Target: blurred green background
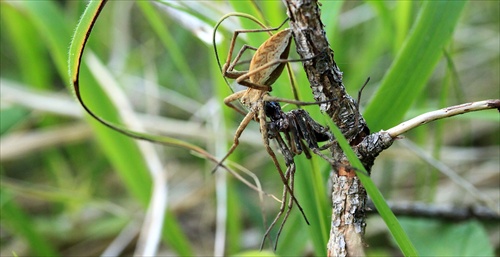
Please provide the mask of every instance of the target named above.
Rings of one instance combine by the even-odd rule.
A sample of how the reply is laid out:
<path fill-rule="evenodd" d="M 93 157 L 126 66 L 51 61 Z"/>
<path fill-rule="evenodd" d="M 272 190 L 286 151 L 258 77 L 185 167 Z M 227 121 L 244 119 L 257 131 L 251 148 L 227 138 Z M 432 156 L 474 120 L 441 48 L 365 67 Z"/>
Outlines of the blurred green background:
<path fill-rule="evenodd" d="M 72 34 L 86 5 L 85 1 L 2 1 L 0 41 L 1 123 L 1 196 L 1 256 L 49 256 L 100 255 L 104 251 L 126 255 L 132 253 L 152 192 L 151 166 L 159 163 L 168 185 L 168 210 L 159 255 L 213 255 L 222 242 L 225 255 L 232 255 L 257 249 L 266 227 L 262 218 L 263 212 L 268 223 L 279 209 L 279 203 L 266 196 L 261 207 L 258 194 L 221 169 L 212 175 L 213 164 L 182 149 L 139 145 L 129 138 L 102 126 L 85 115 L 72 95 L 67 68 L 67 56 Z M 104 8 L 91 35 L 83 60 L 81 82 L 83 97 L 97 114 L 110 121 L 139 125 L 152 134 L 162 134 L 195 144 L 222 158 L 242 117 L 225 106 L 221 100 L 232 92 L 222 79 L 213 53 L 212 28 L 222 15 L 235 11 L 252 14 L 271 27 L 282 23 L 286 15 L 281 1 L 156 1 L 111 1 Z M 322 18 L 338 65 L 344 73 L 344 84 L 354 98 L 366 78 L 372 79 L 362 94 L 361 109 L 367 108 L 367 122 L 375 132 L 422 113 L 451 105 L 500 97 L 500 7 L 496 1 L 470 1 L 461 12 L 451 40 L 440 51 L 440 58 L 418 94 L 404 95 L 397 101 L 409 103 L 409 110 L 389 112 L 381 107 L 395 100 L 374 97 L 387 72 L 399 54 L 424 8 L 424 2 L 397 1 L 322 1 Z M 429 165 L 407 144 L 397 142 L 377 159 L 372 176 L 387 200 L 393 203 L 419 203 L 460 208 L 487 206 L 499 212 L 500 146 L 499 114 L 493 110 L 463 115 L 417 128 L 404 136 L 435 161 L 441 161 L 463 180 L 454 179 Z M 311 162 L 300 155 L 297 159 L 297 194 L 311 222 L 308 227 L 295 209 L 281 234 L 277 255 L 324 255 L 328 238 L 330 206 L 327 194 L 328 165 L 315 156 Z M 469 220 L 459 222 L 446 220 L 402 217 L 401 223 L 422 255 L 475 256 L 498 255 L 500 242 L 499 221 Z M 256 174 L 266 192 L 281 196 L 281 182 L 262 145 L 257 124 L 252 123 L 242 135 L 242 143 L 231 159 Z M 366 237 L 367 255 L 400 255 L 384 224 L 375 213 L 369 216 Z M 250 22 L 233 18 L 223 23 L 217 38 L 219 54 L 225 59 L 232 30 L 257 27 Z M 296 63 L 293 68 L 298 80 L 301 100 L 312 101 L 308 84 L 300 65 Z M 292 98 L 287 76 L 283 74 L 274 87 L 273 95 Z M 250 34 L 239 38 L 238 47 L 245 43 L 257 46 L 267 35 Z M 395 96 L 414 85 L 411 80 L 392 85 L 390 92 Z M 425 58 L 413 58 L 404 63 L 433 67 Z M 421 42 L 434 42 L 440 35 L 424 34 Z M 324 118 L 314 106 L 308 109 L 319 122 Z M 120 247 L 111 252 L 111 242 L 118 242 Z M 397 117 L 396 112 L 402 117 L 388 122 L 385 117 Z M 132 106 L 137 115 L 130 113 L 127 106 Z M 464 189 L 473 185 L 473 193 Z M 214 231 L 222 231 L 222 240 Z M 269 252 L 246 252 L 251 255 Z M 444 19 L 450 15 L 443 10 Z"/>

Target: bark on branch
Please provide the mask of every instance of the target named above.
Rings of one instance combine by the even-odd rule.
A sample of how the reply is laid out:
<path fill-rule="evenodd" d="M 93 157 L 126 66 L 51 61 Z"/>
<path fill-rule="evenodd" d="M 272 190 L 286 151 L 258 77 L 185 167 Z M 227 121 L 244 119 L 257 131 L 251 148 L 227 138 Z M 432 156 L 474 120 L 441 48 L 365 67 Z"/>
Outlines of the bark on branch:
<path fill-rule="evenodd" d="M 390 147 L 397 136 L 415 127 L 440 118 L 449 117 L 471 111 L 495 108 L 500 108 L 500 100 L 496 99 L 474 103 L 470 103 L 452 107 L 422 115 L 387 131 L 383 131 L 371 134 L 353 98 L 347 94 L 342 81 L 342 73 L 334 60 L 334 52 L 330 48 L 320 17 L 320 12 L 317 0 L 283 0 L 287 8 L 287 13 L 290 19 L 289 24 L 293 34 L 298 54 L 304 59 L 311 59 L 302 63 L 308 77 L 314 98 L 318 101 L 335 100 L 321 105 L 321 110 L 328 114 L 334 123 L 338 126 L 369 173 L 375 160 L 380 152 Z M 349 162 L 338 145 L 333 145 L 331 149 L 334 160 L 347 165 L 338 167 L 333 166 L 330 178 L 332 182 L 332 217 L 330 237 L 327 247 L 328 256 L 364 256 L 363 238 L 365 225 L 365 205 L 367 200 L 366 191 L 354 172 L 341 167 L 349 167 Z"/>
<path fill-rule="evenodd" d="M 385 133 L 377 133 L 369 136 L 370 132 L 358 109 L 354 99 L 347 94 L 342 81 L 342 73 L 334 60 L 334 52 L 330 49 L 320 17 L 320 10 L 316 0 L 284 0 L 288 10 L 290 28 L 293 32 L 298 54 L 303 58 L 313 58 L 303 63 L 304 68 L 308 77 L 314 98 L 318 101 L 333 99 L 337 101 L 321 105 L 321 109 L 330 116 L 333 122 L 339 127 L 343 134 L 357 152 L 366 169 L 370 171 L 374 159 L 381 151 L 392 144 L 393 139 Z M 333 171 L 330 177 L 332 181 L 332 219 L 330 237 L 327 247 L 329 256 L 364 256 L 363 243 L 363 237 L 365 225 L 365 215 L 366 191 L 353 171 L 332 167 Z M 349 166 L 347 159 L 338 145 L 334 145 L 331 150 L 334 159 Z"/>

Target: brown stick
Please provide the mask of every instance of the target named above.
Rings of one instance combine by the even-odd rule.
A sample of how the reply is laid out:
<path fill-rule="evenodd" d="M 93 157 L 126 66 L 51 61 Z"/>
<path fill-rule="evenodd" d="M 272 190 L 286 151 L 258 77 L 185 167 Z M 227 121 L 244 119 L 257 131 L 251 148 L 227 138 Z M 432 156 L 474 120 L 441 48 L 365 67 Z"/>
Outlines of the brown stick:
<path fill-rule="evenodd" d="M 313 95 L 316 101 L 324 101 L 330 99 L 337 99 L 321 105 L 321 110 L 328 114 L 334 123 L 339 127 L 368 172 L 370 171 L 374 161 L 378 154 L 389 147 L 397 136 L 419 125 L 438 119 L 473 111 L 496 108 L 500 110 L 500 101 L 496 99 L 454 106 L 419 116 L 388 130 L 371 134 L 362 116 L 359 112 L 356 102 L 346 92 L 342 80 L 342 73 L 334 60 L 334 53 L 329 47 L 320 17 L 320 12 L 317 0 L 283 0 L 286 6 L 289 18 L 290 28 L 293 34 L 298 53 L 302 59 L 312 58 L 310 60 L 302 63 L 308 77 Z M 332 184 L 332 221 L 329 241 L 327 245 L 328 256 L 364 256 L 363 238 L 365 223 L 365 203 L 367 198 L 365 190 L 353 171 L 344 167 L 350 167 L 347 159 L 338 145 L 334 145 L 331 149 L 334 161 L 345 165 L 332 166 L 333 171 L 330 177 Z"/>
<path fill-rule="evenodd" d="M 400 124 L 386 131 L 393 139 L 400 135 L 410 130 L 419 126 L 439 119 L 446 118 L 474 111 L 478 111 L 490 109 L 500 109 L 500 99 L 492 99 L 488 100 L 467 103 L 449 107 L 438 110 L 425 113 Z"/>
<path fill-rule="evenodd" d="M 334 53 L 329 47 L 320 17 L 320 11 L 316 0 L 284 0 L 288 10 L 290 28 L 293 32 L 297 51 L 301 58 L 307 58 L 316 57 L 303 63 L 304 68 L 308 77 L 313 95 L 316 101 L 322 101 L 330 99 L 338 99 L 330 103 L 321 104 L 321 109 L 330 116 L 332 120 L 340 129 L 348 141 L 354 146 L 363 140 L 369 134 L 369 130 L 363 118 L 359 112 L 354 99 L 347 94 L 342 81 L 342 73 L 334 60 Z M 365 221 L 364 208 L 365 210 L 366 192 L 353 171 L 346 170 L 338 167 L 348 167 L 349 163 L 338 145 L 334 145 L 332 151 L 334 159 L 348 166 L 332 167 L 333 171 L 330 178 L 333 183 L 332 202 L 333 206 L 332 213 L 332 221 L 329 241 L 327 246 L 328 250 L 328 256 L 360 256 L 364 255 L 362 238 L 364 233 Z M 373 161 L 368 161 L 365 165 L 367 170 L 370 170 Z"/>

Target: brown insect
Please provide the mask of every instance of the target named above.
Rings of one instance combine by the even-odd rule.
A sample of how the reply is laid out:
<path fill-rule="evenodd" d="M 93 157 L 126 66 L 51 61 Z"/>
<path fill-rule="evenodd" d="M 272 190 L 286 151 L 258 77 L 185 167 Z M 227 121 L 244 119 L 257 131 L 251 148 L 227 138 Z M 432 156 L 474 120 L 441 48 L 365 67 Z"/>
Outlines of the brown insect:
<path fill-rule="evenodd" d="M 228 152 L 220 162 L 223 163 L 225 159 L 233 153 L 239 144 L 239 138 L 249 123 L 253 120 L 259 122 L 264 145 L 274 164 L 277 169 L 286 190 L 290 195 L 291 201 L 295 202 L 307 224 L 310 224 L 302 208 L 295 197 L 289 180 L 294 178 L 285 176 L 281 168 L 274 152 L 269 145 L 268 123 L 266 121 L 265 105 L 269 102 L 284 102 L 299 105 L 310 105 L 324 103 L 330 101 L 318 102 L 303 102 L 295 100 L 278 98 L 270 96 L 271 86 L 281 74 L 286 64 L 290 62 L 301 62 L 309 60 L 313 58 L 305 59 L 291 60 L 287 59 L 289 54 L 292 36 L 291 30 L 285 29 L 273 35 L 271 31 L 278 30 L 283 24 L 276 28 L 267 28 L 261 23 L 253 17 L 246 14 L 238 13 L 232 13 L 223 17 L 217 24 L 214 31 L 214 36 L 219 25 L 227 18 L 233 16 L 237 16 L 249 18 L 259 24 L 264 29 L 246 30 L 238 30 L 234 31 L 231 41 L 228 56 L 225 63 L 221 68 L 224 79 L 228 78 L 235 79 L 237 83 L 247 87 L 247 89 L 237 92 L 225 98 L 224 103 L 245 116 L 235 132 L 233 143 Z M 263 43 L 260 47 L 256 48 L 246 45 L 244 45 L 232 61 L 232 58 L 237 36 L 242 33 L 249 33 L 251 32 L 267 32 L 271 34 L 271 37 Z M 238 71 L 234 68 L 240 63 L 240 59 L 245 51 L 251 49 L 256 51 L 251 59 L 248 71 Z M 248 111 L 243 111 L 232 103 L 238 99 L 242 105 L 248 109 Z M 281 210 L 273 223 L 283 214 Z M 215 52 L 218 63 L 219 61 L 218 54 L 215 47 Z M 286 194 L 284 196 L 283 203 L 286 202 Z M 269 228 L 265 235 L 269 233 Z"/>

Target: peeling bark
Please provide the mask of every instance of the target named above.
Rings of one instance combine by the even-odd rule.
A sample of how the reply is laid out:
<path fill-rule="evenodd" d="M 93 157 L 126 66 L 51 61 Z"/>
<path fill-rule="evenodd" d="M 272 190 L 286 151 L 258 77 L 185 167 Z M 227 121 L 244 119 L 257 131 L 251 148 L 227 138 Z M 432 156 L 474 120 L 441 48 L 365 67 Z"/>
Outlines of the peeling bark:
<path fill-rule="evenodd" d="M 364 256 L 363 241 L 363 235 L 366 224 L 364 211 L 366 199 L 366 193 L 359 180 L 356 176 L 351 177 L 347 176 L 331 176 L 332 184 L 332 215 L 330 237 L 327 247 L 328 252 L 328 256 Z"/>
<path fill-rule="evenodd" d="M 394 139 L 384 132 L 377 133 L 370 135 L 370 131 L 358 109 L 355 100 L 347 94 L 342 81 L 343 74 L 334 61 L 334 52 L 330 49 L 320 17 L 320 10 L 316 0 L 284 0 L 290 20 L 289 24 L 293 34 L 298 53 L 302 59 L 310 58 L 310 61 L 302 62 L 309 80 L 311 89 L 315 100 L 320 101 L 335 99 L 335 101 L 321 104 L 321 110 L 329 115 L 333 122 L 337 125 L 351 145 L 366 169 L 370 171 L 376 157 L 379 153 L 390 146 Z M 366 191 L 353 170 L 349 170 L 345 168 L 350 166 L 346 157 L 337 143 L 331 149 L 333 158 L 340 163 L 346 164 L 339 167 L 333 166 L 330 178 L 332 182 L 332 217 L 330 237 L 327 247 L 328 256 L 364 256 L 364 245 L 363 240 L 365 225 L 365 206 L 367 199 Z"/>
<path fill-rule="evenodd" d="M 286 0 L 288 11 L 290 29 L 293 33 L 298 54 L 303 58 L 312 58 L 312 60 L 303 62 L 303 65 L 309 80 L 311 89 L 314 97 L 317 101 L 323 101 L 333 99 L 337 101 L 321 104 L 321 110 L 328 114 L 346 137 L 351 143 L 356 144 L 360 142 L 359 139 L 369 134 L 368 128 L 363 118 L 359 113 L 354 99 L 347 94 L 342 81 L 342 73 L 334 60 L 334 52 L 330 49 L 320 17 L 320 11 L 316 0 Z"/>

